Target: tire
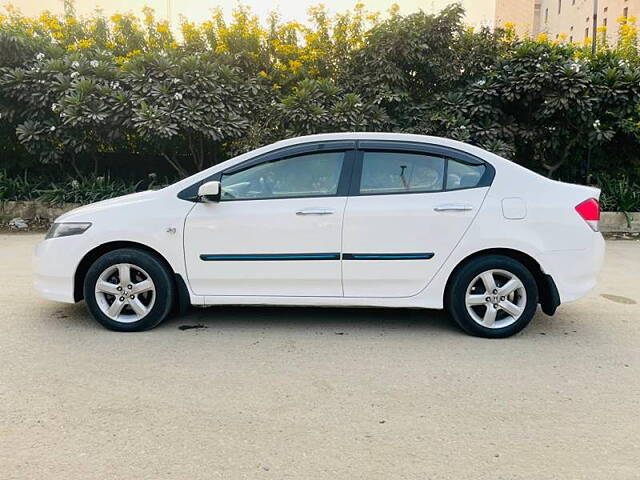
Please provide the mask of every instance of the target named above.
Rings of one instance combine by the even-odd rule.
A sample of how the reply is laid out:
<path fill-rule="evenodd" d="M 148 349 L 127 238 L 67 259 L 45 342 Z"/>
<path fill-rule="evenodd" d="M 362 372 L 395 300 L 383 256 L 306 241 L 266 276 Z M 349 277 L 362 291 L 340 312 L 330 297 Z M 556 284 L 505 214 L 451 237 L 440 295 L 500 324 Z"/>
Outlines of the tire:
<path fill-rule="evenodd" d="M 488 338 L 505 338 L 517 333 L 527 326 L 535 314 L 538 302 L 538 290 L 534 276 L 523 264 L 510 257 L 499 255 L 488 255 L 472 259 L 456 273 L 447 291 L 446 306 L 449 313 L 460 327 L 471 335 Z M 487 283 L 492 288 L 487 290 Z"/>
<path fill-rule="evenodd" d="M 153 328 L 167 318 L 175 302 L 175 288 L 173 276 L 160 259 L 145 251 L 133 248 L 124 248 L 109 252 L 98 258 L 90 267 L 84 281 L 84 297 L 89 311 L 98 322 L 110 330 L 125 332 L 141 331 Z"/>

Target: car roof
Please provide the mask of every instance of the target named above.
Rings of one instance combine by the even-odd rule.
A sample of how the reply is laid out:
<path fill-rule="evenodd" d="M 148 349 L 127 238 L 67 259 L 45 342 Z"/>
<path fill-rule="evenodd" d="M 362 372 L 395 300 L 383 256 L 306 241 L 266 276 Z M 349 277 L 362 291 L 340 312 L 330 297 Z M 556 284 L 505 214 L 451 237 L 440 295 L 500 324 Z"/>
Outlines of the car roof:
<path fill-rule="evenodd" d="M 268 146 L 268 150 L 312 142 L 321 142 L 343 140 L 369 140 L 386 141 L 413 142 L 437 145 L 463 151 L 487 160 L 490 160 L 493 165 L 506 163 L 510 164 L 514 163 L 479 147 L 459 141 L 443 137 L 415 134 L 388 132 L 337 132 L 300 136 L 278 141 Z"/>
<path fill-rule="evenodd" d="M 313 142 L 344 140 L 368 140 L 417 142 L 444 145 L 455 145 L 459 147 L 464 146 L 471 146 L 464 143 L 442 137 L 425 135 L 390 132 L 336 132 L 334 133 L 325 133 L 300 136 L 282 140 L 276 142 L 270 145 L 279 147 L 299 144 Z"/>

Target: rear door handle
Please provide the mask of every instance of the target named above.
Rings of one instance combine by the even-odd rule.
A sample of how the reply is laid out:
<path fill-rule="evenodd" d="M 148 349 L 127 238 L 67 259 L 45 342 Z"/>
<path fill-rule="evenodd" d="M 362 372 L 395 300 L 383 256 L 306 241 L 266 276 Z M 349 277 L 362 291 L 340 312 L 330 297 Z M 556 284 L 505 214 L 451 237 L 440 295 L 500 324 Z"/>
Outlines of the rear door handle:
<path fill-rule="evenodd" d="M 309 209 L 304 209 L 296 212 L 296 215 L 327 215 L 334 214 L 335 210 L 330 209 L 314 208 L 307 208 Z"/>
<path fill-rule="evenodd" d="M 473 210 L 473 206 L 466 204 L 442 204 L 434 207 L 434 211 L 438 212 L 455 211 L 468 211 Z"/>

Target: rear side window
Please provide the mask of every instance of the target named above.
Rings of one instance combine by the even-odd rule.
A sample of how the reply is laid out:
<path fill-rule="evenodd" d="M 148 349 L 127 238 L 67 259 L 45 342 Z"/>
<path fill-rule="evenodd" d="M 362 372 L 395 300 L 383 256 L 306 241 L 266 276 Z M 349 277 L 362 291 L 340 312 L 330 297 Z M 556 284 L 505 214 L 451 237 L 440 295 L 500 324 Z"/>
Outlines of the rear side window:
<path fill-rule="evenodd" d="M 453 190 L 467 188 L 477 187 L 484 175 L 486 169 L 485 165 L 479 164 L 474 164 L 452 159 L 448 159 L 446 190 Z"/>
<path fill-rule="evenodd" d="M 421 153 L 364 151 L 362 161 L 362 170 L 360 182 L 360 194 L 405 193 L 442 191 L 444 186 L 444 168 L 445 162 L 444 158 Z"/>

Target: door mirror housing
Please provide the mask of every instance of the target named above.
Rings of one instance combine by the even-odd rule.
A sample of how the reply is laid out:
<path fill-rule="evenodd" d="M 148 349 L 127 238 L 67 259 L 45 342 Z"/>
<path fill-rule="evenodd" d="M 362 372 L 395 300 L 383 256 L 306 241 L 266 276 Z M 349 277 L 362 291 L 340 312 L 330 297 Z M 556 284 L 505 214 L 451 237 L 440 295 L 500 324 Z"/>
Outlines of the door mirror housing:
<path fill-rule="evenodd" d="M 210 181 L 202 184 L 198 189 L 198 197 L 202 200 L 210 202 L 219 202 L 221 197 L 221 186 L 219 181 Z"/>

